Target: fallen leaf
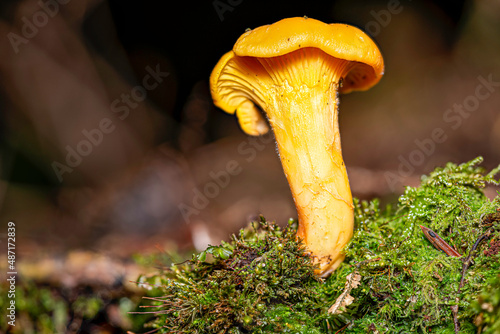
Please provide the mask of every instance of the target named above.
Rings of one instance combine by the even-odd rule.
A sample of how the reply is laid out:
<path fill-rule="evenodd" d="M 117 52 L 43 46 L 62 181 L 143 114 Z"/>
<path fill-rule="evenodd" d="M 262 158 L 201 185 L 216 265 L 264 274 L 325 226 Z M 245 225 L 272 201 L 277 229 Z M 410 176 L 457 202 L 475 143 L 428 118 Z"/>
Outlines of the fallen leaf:
<path fill-rule="evenodd" d="M 335 314 L 339 314 L 343 312 L 344 308 L 353 303 L 352 302 L 356 299 L 349 294 L 351 290 L 356 288 L 360 285 L 361 281 L 361 275 L 357 273 L 350 273 L 346 278 L 346 282 L 344 290 L 341 295 L 337 298 L 336 302 L 329 308 L 328 313 Z"/>

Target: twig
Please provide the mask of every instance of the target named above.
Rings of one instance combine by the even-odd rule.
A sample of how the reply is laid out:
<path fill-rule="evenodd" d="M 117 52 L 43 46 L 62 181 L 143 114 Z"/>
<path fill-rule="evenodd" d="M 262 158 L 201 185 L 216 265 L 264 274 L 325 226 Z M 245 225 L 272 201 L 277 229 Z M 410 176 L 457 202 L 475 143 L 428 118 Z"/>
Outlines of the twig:
<path fill-rule="evenodd" d="M 459 333 L 460 329 L 458 318 L 459 300 L 460 302 L 459 296 L 463 287 L 465 283 L 465 276 L 466 272 L 470 265 L 475 251 L 481 242 L 489 238 L 494 228 L 490 228 L 487 232 L 480 236 L 476 241 L 470 251 L 469 254 L 463 263 L 461 276 L 461 280 L 457 291 L 457 295 L 455 299 L 456 305 L 452 305 L 451 308 L 453 316 L 453 320 L 455 333 Z"/>
<path fill-rule="evenodd" d="M 335 334 L 341 333 L 340 332 L 347 328 L 350 324 L 350 322 L 347 323 L 347 324 L 337 331 L 336 330 Z"/>
<path fill-rule="evenodd" d="M 157 329 L 155 329 L 151 331 L 145 332 L 147 333 L 141 333 L 144 334 L 152 334 L 157 332 L 161 329 L 159 328 Z M 135 334 L 134 332 L 128 331 L 127 330 L 127 334 Z"/>
<path fill-rule="evenodd" d="M 359 262 L 354 266 L 356 266 L 356 270 L 360 268 L 361 266 L 366 264 L 368 263 L 375 262 L 381 260 L 381 258 L 379 257 L 375 258 L 374 258 L 366 260 Z"/>
<path fill-rule="evenodd" d="M 460 292 L 460 290 L 464 285 L 465 279 L 465 275 L 466 271 L 470 265 L 472 258 L 473 253 L 477 248 L 481 242 L 490 237 L 493 230 L 491 227 L 487 232 L 478 238 L 473 246 L 470 251 L 468 256 L 464 262 L 463 265 L 462 271 L 462 275 L 458 291 Z"/>

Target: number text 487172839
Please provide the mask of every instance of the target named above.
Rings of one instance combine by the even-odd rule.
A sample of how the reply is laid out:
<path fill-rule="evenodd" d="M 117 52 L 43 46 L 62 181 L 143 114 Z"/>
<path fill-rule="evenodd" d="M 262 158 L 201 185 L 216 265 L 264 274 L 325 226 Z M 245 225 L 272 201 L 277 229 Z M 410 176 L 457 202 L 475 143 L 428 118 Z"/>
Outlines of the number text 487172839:
<path fill-rule="evenodd" d="M 9 222 L 7 229 L 7 259 L 8 263 L 7 270 L 7 280 L 9 284 L 7 295 L 9 301 L 6 315 L 9 320 L 8 323 L 11 326 L 15 326 L 16 318 L 16 302 L 15 298 L 16 292 L 16 277 L 17 273 L 16 264 L 16 227 L 14 222 Z"/>

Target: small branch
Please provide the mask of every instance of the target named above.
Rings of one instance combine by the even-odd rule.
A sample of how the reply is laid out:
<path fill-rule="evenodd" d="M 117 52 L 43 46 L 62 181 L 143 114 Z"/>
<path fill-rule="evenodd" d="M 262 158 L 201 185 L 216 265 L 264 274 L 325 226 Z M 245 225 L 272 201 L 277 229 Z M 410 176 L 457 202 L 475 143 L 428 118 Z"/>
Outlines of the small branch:
<path fill-rule="evenodd" d="M 475 251 L 478 247 L 481 242 L 489 238 L 492 232 L 493 232 L 493 228 L 490 228 L 487 232 L 480 236 L 476 241 L 470 251 L 469 254 L 463 263 L 461 276 L 461 280 L 457 291 L 457 295 L 455 300 L 457 305 L 452 305 L 451 308 L 453 316 L 454 328 L 456 334 L 459 333 L 460 329 L 458 318 L 459 300 L 460 302 L 459 296 L 463 287 L 465 283 L 465 276 L 468 269 L 472 261 L 473 256 Z"/>
<path fill-rule="evenodd" d="M 350 322 L 347 323 L 347 324 L 337 331 L 334 333 L 337 334 L 341 332 L 345 329 L 350 325 Z"/>
<path fill-rule="evenodd" d="M 487 232 L 478 238 L 471 249 L 468 256 L 464 262 L 463 265 L 462 271 L 462 275 L 458 291 L 459 293 L 461 289 L 464 286 L 465 278 L 466 271 L 470 265 L 471 261 L 472 263 L 472 258 L 473 254 L 481 242 L 490 237 L 493 230 L 491 227 Z"/>
<path fill-rule="evenodd" d="M 147 333 L 141 333 L 144 334 L 151 334 L 156 333 L 161 329 L 159 328 L 157 329 L 155 329 L 151 331 L 145 332 Z M 134 332 L 128 331 L 127 330 L 127 334 L 135 334 Z"/>

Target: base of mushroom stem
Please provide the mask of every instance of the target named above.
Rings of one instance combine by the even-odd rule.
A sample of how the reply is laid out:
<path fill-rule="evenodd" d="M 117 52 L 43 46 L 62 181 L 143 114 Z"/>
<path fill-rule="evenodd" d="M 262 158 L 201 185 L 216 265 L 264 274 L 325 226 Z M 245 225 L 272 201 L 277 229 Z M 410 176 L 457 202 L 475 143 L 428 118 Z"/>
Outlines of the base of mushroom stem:
<path fill-rule="evenodd" d="M 345 259 L 345 255 L 344 254 L 340 254 L 334 259 L 336 260 L 332 260 L 327 256 L 319 258 L 319 257 L 313 255 L 313 263 L 319 265 L 319 269 L 316 269 L 315 272 L 316 275 L 321 278 L 325 278 L 331 275 L 340 265 L 344 260 Z"/>

